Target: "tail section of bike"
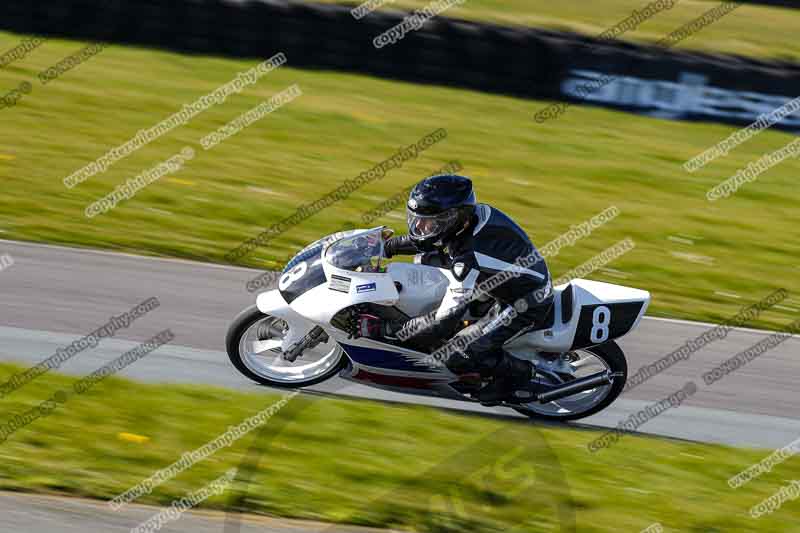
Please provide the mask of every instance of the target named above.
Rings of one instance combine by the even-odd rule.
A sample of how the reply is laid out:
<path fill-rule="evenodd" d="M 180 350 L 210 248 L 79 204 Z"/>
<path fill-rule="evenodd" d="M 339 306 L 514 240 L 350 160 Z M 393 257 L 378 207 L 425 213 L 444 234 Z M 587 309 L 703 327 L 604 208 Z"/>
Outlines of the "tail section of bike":
<path fill-rule="evenodd" d="M 624 336 L 636 328 L 644 315 L 650 301 L 649 292 L 633 288 L 589 280 L 575 279 L 569 283 L 554 288 L 554 304 L 544 324 L 536 324 L 536 330 L 520 337 L 508 345 L 510 349 L 536 350 L 548 352 L 566 352 L 602 344 Z"/>

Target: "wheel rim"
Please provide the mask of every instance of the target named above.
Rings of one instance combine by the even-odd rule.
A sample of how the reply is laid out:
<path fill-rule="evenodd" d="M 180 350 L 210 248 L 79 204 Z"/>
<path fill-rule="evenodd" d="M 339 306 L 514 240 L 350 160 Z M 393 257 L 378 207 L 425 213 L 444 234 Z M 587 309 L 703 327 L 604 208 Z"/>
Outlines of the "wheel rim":
<path fill-rule="evenodd" d="M 240 338 L 239 345 L 239 353 L 241 361 L 250 371 L 263 378 L 286 384 L 299 384 L 313 380 L 325 374 L 338 365 L 343 354 L 341 348 L 332 339 L 310 350 L 305 350 L 295 362 L 290 362 L 282 358 L 281 344 L 285 336 L 286 324 L 282 319 L 267 316 L 252 323 Z"/>
<path fill-rule="evenodd" d="M 599 386 L 592 389 L 544 404 L 533 402 L 521 404 L 520 407 L 540 415 L 551 417 L 563 417 L 585 413 L 601 403 L 611 392 L 613 383 Z M 604 371 L 611 371 L 610 367 L 604 359 L 588 350 L 576 350 L 569 353 L 578 356 L 575 360 L 568 363 L 573 371 L 572 380 Z M 557 373 L 548 371 L 540 374 L 548 378 L 551 382 L 560 384 L 570 381 Z"/>

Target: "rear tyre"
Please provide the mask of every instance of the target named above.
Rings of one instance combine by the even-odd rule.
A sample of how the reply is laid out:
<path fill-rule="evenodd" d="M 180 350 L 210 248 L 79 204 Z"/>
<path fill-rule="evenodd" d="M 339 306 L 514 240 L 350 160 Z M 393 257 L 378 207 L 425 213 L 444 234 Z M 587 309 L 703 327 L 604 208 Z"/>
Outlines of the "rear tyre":
<path fill-rule="evenodd" d="M 254 305 L 243 311 L 235 318 L 226 335 L 226 348 L 229 358 L 237 370 L 249 378 L 263 385 L 280 388 L 297 388 L 317 384 L 333 377 L 346 365 L 347 359 L 342 350 L 334 340 L 303 353 L 294 364 L 282 359 L 279 346 L 283 336 L 283 320 L 263 313 Z M 273 346 L 265 350 L 264 346 Z"/>
<path fill-rule="evenodd" d="M 517 411 L 533 419 L 556 421 L 567 421 L 581 419 L 600 412 L 616 400 L 623 390 L 627 377 L 627 363 L 624 353 L 614 340 L 603 344 L 580 350 L 582 352 L 587 352 L 602 362 L 608 371 L 615 373 L 621 373 L 622 377 L 615 377 L 612 383 L 581 393 L 546 404 L 535 402 L 512 407 Z M 585 408 L 581 408 L 581 396 L 585 397 Z M 569 409 L 564 406 L 570 404 L 574 405 L 575 409 Z M 596 398 L 591 398 L 590 394 L 597 394 Z"/>

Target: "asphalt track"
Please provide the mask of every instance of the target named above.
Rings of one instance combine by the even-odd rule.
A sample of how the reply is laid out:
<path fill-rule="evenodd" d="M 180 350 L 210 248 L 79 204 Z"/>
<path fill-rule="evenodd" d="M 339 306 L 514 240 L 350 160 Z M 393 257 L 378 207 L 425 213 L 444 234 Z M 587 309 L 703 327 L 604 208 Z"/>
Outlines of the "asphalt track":
<path fill-rule="evenodd" d="M 252 391 L 266 390 L 235 372 L 223 350 L 224 335 L 232 318 L 243 308 L 254 303 L 254 295 L 244 290 L 245 283 L 260 272 L 256 270 L 169 259 L 161 259 L 45 245 L 0 241 L 0 254 L 9 253 L 16 263 L 0 273 L 0 290 L 4 298 L 0 312 L 0 359 L 33 365 L 64 346 L 149 297 L 158 296 L 161 305 L 94 349 L 83 352 L 63 365 L 60 371 L 83 376 L 166 327 L 172 329 L 176 339 L 123 371 L 121 375 L 147 382 L 204 383 Z M 800 437 L 800 399 L 795 382 L 800 375 L 799 340 L 794 337 L 711 386 L 704 385 L 700 374 L 769 335 L 762 331 L 736 330 L 625 394 L 605 412 L 582 421 L 580 425 L 612 427 L 630 413 L 670 395 L 694 379 L 700 390 L 677 408 L 671 409 L 639 428 L 643 433 L 735 445 L 768 448 L 782 446 Z M 694 338 L 710 327 L 706 324 L 645 318 L 637 331 L 619 341 L 628 356 L 630 373 L 676 349 L 686 339 Z M 487 409 L 475 404 L 399 394 L 333 380 L 313 388 L 318 391 L 391 401 L 428 404 L 446 408 L 476 411 L 489 415 L 518 416 L 507 409 Z"/>
<path fill-rule="evenodd" d="M 176 339 L 124 370 L 121 374 L 132 379 L 150 382 L 211 384 L 254 392 L 267 390 L 240 375 L 229 362 L 222 346 L 229 322 L 240 310 L 254 302 L 254 295 L 245 291 L 245 283 L 260 272 L 250 269 L 0 240 L 0 254 L 11 254 L 15 264 L 0 272 L 0 360 L 34 365 L 61 348 L 153 295 L 159 298 L 161 306 L 135 321 L 130 327 L 66 362 L 59 371 L 84 376 L 167 327 L 174 332 Z M 705 386 L 700 376 L 724 360 L 766 337 L 768 333 L 740 328 L 627 393 L 604 412 L 579 422 L 581 427 L 612 428 L 626 416 L 677 391 L 693 379 L 700 390 L 678 407 L 667 411 L 638 429 L 648 434 L 748 447 L 777 448 L 800 437 L 800 400 L 795 382 L 800 375 L 799 340 L 794 337 L 711 386 Z M 156 512 L 135 508 L 128 517 L 109 513 L 95 503 L 0 493 L 1 528 L 17 531 L 126 531 Z M 665 355 L 713 326 L 706 324 L 645 318 L 637 331 L 619 342 L 627 354 L 631 373 Z M 476 404 L 397 394 L 334 379 L 313 389 L 319 392 L 471 411 L 494 417 L 519 417 L 508 409 L 487 409 Z M 220 518 L 193 513 L 161 531 L 222 531 Z M 320 530 L 313 525 L 277 521 L 252 525 L 252 530 L 281 532 L 291 530 L 305 533 Z M 587 432 L 587 442 L 595 436 Z"/>
<path fill-rule="evenodd" d="M 105 503 L 89 500 L 0 492 L 0 515 L 2 519 L 0 531 L 19 533 L 85 533 L 89 532 L 106 533 L 129 533 L 131 529 L 158 514 L 163 509 L 156 507 L 132 504 L 118 511 L 112 511 Z M 247 516 L 240 519 L 238 533 L 392 533 L 392 531 L 350 526 L 333 526 L 322 523 Z M 225 529 L 225 517 L 223 513 L 189 511 L 180 516 L 178 520 L 166 523 L 159 531 L 163 533 L 189 532 L 194 533 L 222 533 Z"/>

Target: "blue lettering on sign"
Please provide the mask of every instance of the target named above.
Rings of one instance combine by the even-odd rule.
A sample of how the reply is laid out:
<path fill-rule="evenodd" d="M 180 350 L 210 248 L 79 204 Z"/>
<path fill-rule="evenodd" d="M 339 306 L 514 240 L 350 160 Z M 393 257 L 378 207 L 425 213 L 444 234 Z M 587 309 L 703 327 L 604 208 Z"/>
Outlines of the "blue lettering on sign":
<path fill-rule="evenodd" d="M 376 291 L 376 283 L 372 282 L 372 283 L 357 285 L 356 288 L 356 292 L 359 293 L 374 291 Z"/>

